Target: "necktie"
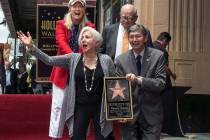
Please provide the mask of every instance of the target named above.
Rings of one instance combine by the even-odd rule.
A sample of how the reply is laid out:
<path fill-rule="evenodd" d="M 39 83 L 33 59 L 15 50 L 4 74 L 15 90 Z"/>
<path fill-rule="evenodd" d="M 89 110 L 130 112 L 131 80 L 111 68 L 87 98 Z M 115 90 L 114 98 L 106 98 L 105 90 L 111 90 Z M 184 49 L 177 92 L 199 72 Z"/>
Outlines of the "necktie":
<path fill-rule="evenodd" d="M 123 35 L 123 44 L 122 53 L 124 53 L 128 51 L 129 47 L 128 36 L 128 32 L 126 30 Z"/>
<path fill-rule="evenodd" d="M 71 31 L 70 34 L 70 47 L 73 51 L 74 52 L 78 52 L 79 51 L 78 44 L 78 37 L 79 25 L 72 25 Z"/>
<path fill-rule="evenodd" d="M 136 58 L 136 63 L 138 74 L 139 76 L 141 73 L 141 55 L 138 55 Z"/>

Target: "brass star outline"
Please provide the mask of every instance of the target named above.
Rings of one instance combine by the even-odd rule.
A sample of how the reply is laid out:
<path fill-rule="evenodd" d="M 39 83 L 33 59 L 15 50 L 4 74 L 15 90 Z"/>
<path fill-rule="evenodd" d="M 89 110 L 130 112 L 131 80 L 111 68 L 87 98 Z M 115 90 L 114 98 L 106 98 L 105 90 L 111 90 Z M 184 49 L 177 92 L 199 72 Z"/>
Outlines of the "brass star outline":
<path fill-rule="evenodd" d="M 126 88 L 125 87 L 121 87 L 119 83 L 119 81 L 117 81 L 114 88 L 108 88 L 113 91 L 112 99 L 113 99 L 118 96 L 123 97 L 121 98 L 125 99 L 123 92 Z"/>

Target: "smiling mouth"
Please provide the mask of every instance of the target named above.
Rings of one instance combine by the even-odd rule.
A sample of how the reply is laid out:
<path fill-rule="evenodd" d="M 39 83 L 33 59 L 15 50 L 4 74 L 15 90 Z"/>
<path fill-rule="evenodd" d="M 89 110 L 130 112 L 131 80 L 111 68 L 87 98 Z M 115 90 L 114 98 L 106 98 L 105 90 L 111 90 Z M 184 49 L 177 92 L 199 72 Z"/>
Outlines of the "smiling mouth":
<path fill-rule="evenodd" d="M 81 13 L 75 13 L 75 15 L 80 16 Z"/>

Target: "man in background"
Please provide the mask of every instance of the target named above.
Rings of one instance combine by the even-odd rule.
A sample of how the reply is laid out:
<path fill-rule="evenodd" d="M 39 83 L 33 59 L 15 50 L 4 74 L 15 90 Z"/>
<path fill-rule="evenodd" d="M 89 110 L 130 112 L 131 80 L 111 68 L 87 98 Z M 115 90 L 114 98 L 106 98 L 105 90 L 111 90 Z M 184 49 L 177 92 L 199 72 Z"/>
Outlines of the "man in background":
<path fill-rule="evenodd" d="M 9 94 L 13 94 L 17 93 L 17 72 L 13 69 L 11 67 L 11 63 L 9 61 L 5 61 L 5 70 L 6 80 L 6 84 L 5 93 Z"/>
<path fill-rule="evenodd" d="M 175 81 L 176 79 L 176 74 L 172 72 L 172 71 L 169 67 L 169 59 L 168 61 L 169 57 L 168 52 L 166 48 L 169 43 L 170 43 L 171 39 L 171 35 L 167 32 L 161 32 L 157 38 L 157 40 L 153 42 L 153 47 L 162 51 L 163 52 L 164 52 L 166 63 L 166 69 L 167 75 L 168 85 L 170 88 L 171 84 L 170 75 Z"/>
<path fill-rule="evenodd" d="M 174 81 L 176 80 L 176 75 L 169 67 L 169 56 L 168 52 L 166 48 L 169 44 L 171 40 L 171 35 L 167 32 L 161 32 L 158 36 L 156 41 L 153 42 L 153 47 L 160 50 L 164 53 L 165 58 L 166 80 L 166 87 L 161 96 L 162 98 L 163 104 L 164 116 L 162 132 L 175 136 L 180 136 L 182 135 L 180 129 L 178 121 L 177 109 L 176 102 L 176 95 L 173 91 L 171 79 L 171 76 Z"/>
<path fill-rule="evenodd" d="M 103 44 L 102 53 L 104 53 L 110 56 L 113 60 L 119 55 L 128 51 L 131 47 L 128 41 L 128 33 L 127 31 L 130 26 L 134 25 L 138 17 L 137 10 L 132 4 L 126 4 L 121 7 L 120 16 L 120 23 L 113 24 L 105 27 L 102 34 L 103 38 Z"/>

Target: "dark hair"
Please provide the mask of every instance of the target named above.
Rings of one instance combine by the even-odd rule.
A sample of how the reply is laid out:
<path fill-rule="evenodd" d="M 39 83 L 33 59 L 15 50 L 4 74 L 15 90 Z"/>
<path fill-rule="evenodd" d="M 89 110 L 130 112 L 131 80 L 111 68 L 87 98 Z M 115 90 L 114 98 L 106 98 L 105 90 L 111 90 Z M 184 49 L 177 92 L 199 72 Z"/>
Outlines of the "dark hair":
<path fill-rule="evenodd" d="M 167 42 L 171 41 L 171 35 L 167 32 L 161 32 L 157 38 L 157 40 L 161 41 L 166 40 Z"/>
<path fill-rule="evenodd" d="M 148 31 L 143 25 L 139 24 L 135 24 L 131 26 L 130 26 L 128 30 L 128 34 L 130 34 L 130 32 L 140 31 L 145 37 L 148 37 Z"/>

